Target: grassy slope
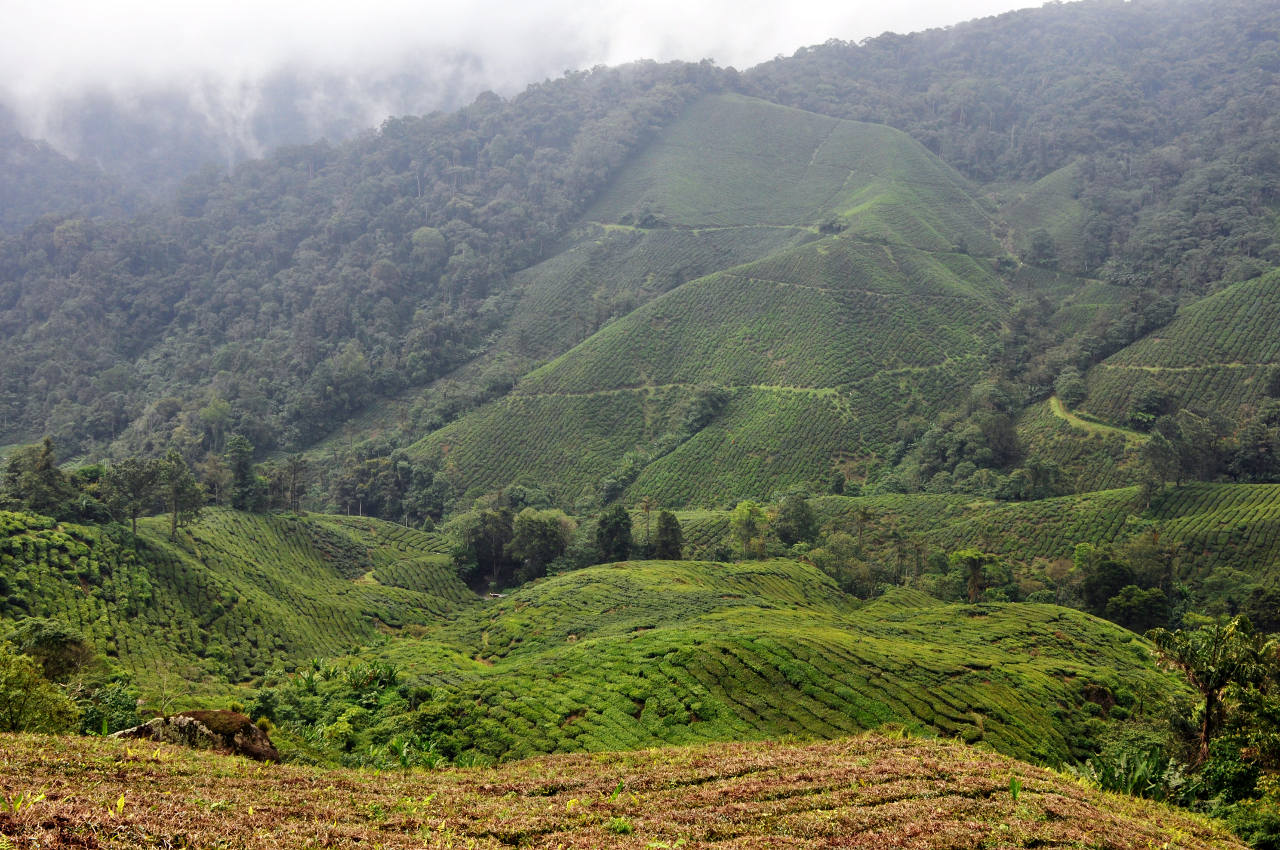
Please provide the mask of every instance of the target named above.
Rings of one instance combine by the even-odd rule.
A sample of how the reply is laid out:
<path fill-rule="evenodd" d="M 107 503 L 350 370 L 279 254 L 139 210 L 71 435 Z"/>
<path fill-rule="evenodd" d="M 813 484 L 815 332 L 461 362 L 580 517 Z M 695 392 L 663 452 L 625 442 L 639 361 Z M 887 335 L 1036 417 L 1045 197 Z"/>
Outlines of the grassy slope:
<path fill-rule="evenodd" d="M 868 736 L 818 744 L 737 744 L 598 755 L 555 756 L 489 768 L 389 774 L 258 765 L 244 760 L 162 746 L 132 747 L 116 741 L 5 736 L 0 757 L 0 783 L 10 795 L 44 793 L 45 798 L 15 814 L 0 814 L 0 831 L 18 846 L 90 846 L 106 848 L 213 847 L 259 848 L 290 847 L 474 848 L 484 850 L 515 845 L 550 848 L 696 847 L 739 848 L 911 847 L 920 850 L 963 847 L 1084 847 L 1121 850 L 1175 846 L 1184 850 L 1230 850 L 1244 846 L 1206 821 L 1146 800 L 1106 794 L 1054 773 L 959 744 Z M 1021 787 L 1016 798 L 1009 787 L 1015 776 Z"/>
<path fill-rule="evenodd" d="M 1244 406 L 1255 405 L 1266 397 L 1267 387 L 1280 369 L 1280 337 L 1274 332 L 1280 324 L 1280 271 L 1234 285 L 1183 308 L 1168 326 L 1120 351 L 1088 372 L 1088 396 L 1082 407 L 1089 412 L 1112 421 L 1122 421 L 1135 394 L 1149 387 L 1167 394 L 1175 407 L 1194 407 L 1235 417 Z"/>
<path fill-rule="evenodd" d="M 199 523 L 181 531 L 177 543 L 169 541 L 165 518 L 141 519 L 138 551 L 115 544 L 97 528 L 58 524 L 28 515 L 0 512 L 0 573 L 8 587 L 3 610 L 7 619 L 24 615 L 56 617 L 78 628 L 101 650 L 113 655 L 149 689 L 168 674 L 190 680 L 242 679 L 276 665 L 347 652 L 378 637 L 378 622 L 393 626 L 430 622 L 450 613 L 474 598 L 455 576 L 446 556 L 439 555 L 441 540 L 376 520 L 254 515 L 211 509 Z"/>
<path fill-rule="evenodd" d="M 983 741 L 1005 753 L 1052 764 L 1082 756 L 1104 724 L 1084 701 L 1085 685 L 1096 684 L 1153 705 L 1171 682 L 1153 669 L 1144 644 L 1129 632 L 1071 610 L 1035 605 L 954 606 L 911 591 L 898 591 L 859 609 L 814 568 L 790 560 L 731 564 L 677 562 L 636 562 L 585 569 L 524 587 L 500 601 L 469 609 L 423 638 L 402 638 L 374 651 L 435 686 L 434 693 L 459 748 L 501 758 L 523 757 L 541 752 L 618 750 L 663 744 L 797 736 L 803 738 L 832 738 L 894 722 L 932 733 Z M 438 659 L 450 654 L 469 656 L 473 662 L 441 671 Z"/>
<path fill-rule="evenodd" d="M 987 742 L 1006 753 L 1050 763 L 1081 756 L 1101 729 L 1082 697 L 1088 683 L 1139 696 L 1167 687 L 1131 634 L 1077 613 L 1043 606 L 952 607 L 904 590 L 860 609 L 816 569 L 792 560 L 744 563 L 638 562 L 583 570 L 528 585 L 500 601 L 475 604 L 439 554 L 439 539 L 376 520 L 344 517 L 257 517 L 216 509 L 173 544 L 162 537 L 163 519 L 143 521 L 140 553 L 117 546 L 96 530 L 1 513 L 0 564 L 8 589 L 5 614 L 55 616 L 77 627 L 136 674 L 147 691 L 163 685 L 166 674 L 199 681 L 197 688 L 215 692 L 222 677 L 235 681 L 275 665 L 355 651 L 392 660 L 420 684 L 430 685 L 459 748 L 505 759 L 553 751 L 626 749 L 657 744 L 777 737 L 835 737 L 890 723 Z M 378 624 L 422 626 L 386 640 Z"/>
<path fill-rule="evenodd" d="M 587 214 L 602 222 L 660 220 L 660 228 L 720 234 L 723 230 L 812 227 L 828 219 L 843 222 L 844 232 L 697 278 L 610 323 L 568 353 L 526 376 L 513 394 L 426 438 L 417 450 L 448 452 L 463 488 L 500 486 L 519 468 L 574 494 L 589 492 L 625 452 L 663 435 L 692 387 L 709 381 L 735 388 L 734 400 L 719 422 L 644 469 L 631 491 L 672 503 L 710 503 L 824 477 L 841 453 L 888 440 L 904 408 L 929 416 L 950 403 L 980 372 L 1010 298 L 1006 286 L 977 255 L 995 253 L 988 215 L 957 175 L 908 138 L 888 128 L 842 122 L 741 97 L 710 97 L 635 159 Z M 798 422 L 810 423 L 797 452 L 787 451 L 787 436 Z"/>
<path fill-rule="evenodd" d="M 922 850 L 975 846 L 1032 847 L 1090 846 L 1102 850 L 1174 846 L 1187 850 L 1232 850 L 1244 846 L 1206 821 L 1149 801 L 1102 793 L 1052 772 L 957 744 L 867 736 L 821 744 L 738 744 L 599 755 L 564 755 L 482 769 L 394 774 L 258 766 L 244 760 L 153 746 L 137 751 L 114 741 L 5 736 L 0 779 L 6 789 L 45 790 L 47 798 L 16 815 L 0 815 L 0 830 L 21 843 L 53 841 L 62 846 L 139 847 L 191 846 L 250 847 L 472 847 L 483 850 L 506 846 L 575 847 L 912 847 Z M 1012 776 L 1022 785 L 1016 799 L 1009 790 Z M 124 801 L 117 815 L 107 812 L 118 798 Z"/>

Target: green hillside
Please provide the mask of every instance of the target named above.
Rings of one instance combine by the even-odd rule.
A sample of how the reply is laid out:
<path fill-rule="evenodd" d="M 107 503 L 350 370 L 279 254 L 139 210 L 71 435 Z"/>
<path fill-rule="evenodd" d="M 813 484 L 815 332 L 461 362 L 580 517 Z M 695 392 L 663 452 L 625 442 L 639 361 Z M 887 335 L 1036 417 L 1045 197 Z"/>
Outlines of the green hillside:
<path fill-rule="evenodd" d="M 1002 753 L 1055 764 L 1086 756 L 1105 727 L 1105 714 L 1087 704 L 1091 694 L 1109 693 L 1129 710 L 1170 687 L 1170 681 L 1153 669 L 1145 644 L 1131 633 L 1074 611 L 1043 605 L 948 606 L 917 592 L 897 591 L 860 608 L 814 568 L 788 560 L 729 564 L 697 562 L 635 562 L 585 569 L 528 585 L 499 601 L 468 609 L 423 638 L 397 638 L 375 652 L 432 689 L 418 723 L 446 753 L 475 751 L 498 759 L 561 751 L 633 749 L 661 744 L 779 737 L 830 738 L 895 722 L 931 734 L 984 741 Z M 473 659 L 441 668 L 443 657 Z"/>
<path fill-rule="evenodd" d="M 1159 396 L 1161 405 L 1170 410 L 1185 407 L 1211 411 L 1232 417 L 1280 392 L 1280 338 L 1275 331 L 1280 325 L 1280 273 L 1274 272 L 1252 280 L 1235 284 L 1182 309 L 1168 326 L 1113 355 L 1088 372 L 1088 396 L 1082 407 L 1112 422 L 1123 422 L 1134 407 L 1153 394 Z"/>
<path fill-rule="evenodd" d="M 959 400 L 983 371 L 1012 296 L 991 262 L 974 255 L 995 252 L 989 216 L 960 177 L 909 138 L 888 128 L 837 121 L 738 96 L 706 97 L 623 169 L 585 217 L 623 226 L 567 253 L 583 258 L 545 262 L 528 281 L 527 304 L 561 304 L 522 325 L 531 350 L 550 351 L 537 327 L 591 325 L 584 299 L 598 258 L 623 260 L 633 245 L 643 252 L 631 289 L 652 278 L 678 284 L 651 300 L 633 294 L 635 306 L 563 355 L 522 377 L 512 394 L 428 436 L 414 451 L 447 456 L 460 490 L 499 488 L 524 471 L 573 498 L 590 495 L 604 477 L 619 478 L 632 496 L 648 495 L 668 504 L 712 504 L 825 478 L 835 464 L 864 444 L 884 446 L 905 409 L 927 417 Z M 682 428 L 682 413 L 706 384 L 727 388 L 727 402 L 696 429 Z M 687 242 L 666 233 L 698 233 L 702 252 L 720 250 L 721 268 L 685 282 Z M 756 233 L 766 226 L 780 230 L 768 256 L 750 259 L 724 233 Z M 596 285 L 606 312 L 617 292 L 616 271 Z M 661 254 L 662 247 L 672 251 L 661 277 Z"/>
<path fill-rule="evenodd" d="M 971 546 L 1002 555 L 1014 562 L 1029 564 L 1035 559 L 1070 558 L 1076 544 L 1115 545 L 1137 540 L 1150 540 L 1154 531 L 1168 551 L 1177 578 L 1188 583 L 1195 598 L 1226 612 L 1241 601 L 1253 586 L 1271 586 L 1280 576 L 1280 485 L 1189 484 L 1163 492 L 1145 511 L 1137 503 L 1137 487 L 1023 503 L 1003 503 L 960 496 L 908 496 L 853 499 L 826 497 L 816 503 L 821 516 L 840 519 L 842 526 L 853 529 L 855 507 L 863 506 L 873 513 L 880 537 L 892 526 L 907 537 L 924 541 L 933 549 L 948 551 Z"/>
<path fill-rule="evenodd" d="M 737 95 L 720 95 L 703 98 L 621 171 L 585 215 L 590 219 L 605 222 L 651 224 L 680 227 L 732 227 L 748 225 L 815 226 L 832 217 L 863 238 L 947 252 L 961 244 L 978 255 L 991 256 L 997 250 L 989 230 L 990 212 L 982 207 L 958 174 L 909 137 L 886 126 L 845 121 Z"/>
<path fill-rule="evenodd" d="M 1015 245 L 1020 255 L 1030 257 L 1035 261 L 1078 272 L 1089 270 L 1095 263 L 1099 247 L 1089 239 L 1085 229 L 1089 210 L 1078 198 L 1083 184 L 1081 163 L 1077 162 L 1056 170 L 1028 186 L 1009 187 L 1004 190 L 1006 201 L 1001 208 L 1002 217 L 1015 228 Z M 1049 241 L 1046 245 L 1037 240 L 1047 236 Z"/>
<path fill-rule="evenodd" d="M 96 527 L 57 524 L 46 518 L 0 511 L 0 576 L 4 588 L 3 616 L 54 617 L 81 631 L 90 642 L 129 671 L 149 690 L 167 678 L 213 684 L 241 681 L 278 665 L 292 666 L 311 658 L 345 653 L 378 637 L 380 628 L 430 623 L 464 606 L 475 597 L 458 580 L 447 557 L 439 554 L 440 539 L 376 520 L 255 515 L 211 509 L 200 522 L 181 531 L 176 542 L 169 540 L 165 518 L 142 519 L 136 548 L 126 532 L 114 536 Z"/>

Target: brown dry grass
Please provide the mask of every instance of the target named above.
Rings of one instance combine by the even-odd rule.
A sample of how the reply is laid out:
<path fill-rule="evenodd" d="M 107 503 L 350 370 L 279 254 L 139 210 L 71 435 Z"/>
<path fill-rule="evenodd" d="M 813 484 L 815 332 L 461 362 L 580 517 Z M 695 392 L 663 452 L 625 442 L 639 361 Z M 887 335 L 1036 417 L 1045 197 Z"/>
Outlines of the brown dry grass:
<path fill-rule="evenodd" d="M 1209 823 L 1149 802 L 1101 793 L 1058 774 L 957 744 L 869 735 L 847 740 L 808 744 L 748 743 L 622 753 L 546 757 L 492 768 L 408 773 L 333 771 L 273 765 L 167 747 L 82 738 L 0 737 L 0 848 L 491 848 L 522 846 L 549 848 L 813 848 L 826 847 L 905 848 L 1238 848 L 1242 846 Z M 1009 787 L 1012 775 L 1022 783 L 1016 800 Z"/>

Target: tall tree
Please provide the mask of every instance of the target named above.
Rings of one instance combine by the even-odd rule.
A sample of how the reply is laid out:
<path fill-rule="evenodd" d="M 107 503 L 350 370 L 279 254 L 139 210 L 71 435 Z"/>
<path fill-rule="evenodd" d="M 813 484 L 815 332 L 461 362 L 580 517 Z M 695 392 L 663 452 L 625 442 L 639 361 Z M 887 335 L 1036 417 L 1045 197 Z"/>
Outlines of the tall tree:
<path fill-rule="evenodd" d="M 668 560 L 679 560 L 683 558 L 683 534 L 681 525 L 678 519 L 671 511 L 662 510 L 658 515 L 654 555 L 655 559 Z"/>
<path fill-rule="evenodd" d="M 867 525 L 873 517 L 873 513 L 865 506 L 860 505 L 854 509 L 853 516 L 855 521 L 857 533 L 857 544 L 859 557 L 863 556 L 865 552 L 863 544 L 864 532 Z"/>
<path fill-rule="evenodd" d="M 994 556 L 971 548 L 954 551 L 948 558 L 950 565 L 954 568 L 958 567 L 963 570 L 969 603 L 973 604 L 977 602 L 983 590 L 984 576 L 983 570 L 986 565 L 994 560 Z"/>
<path fill-rule="evenodd" d="M 818 525 L 816 516 L 807 499 L 799 494 L 790 494 L 782 501 L 775 526 L 776 533 L 781 541 L 789 546 L 799 542 L 811 543 L 817 537 Z"/>
<path fill-rule="evenodd" d="M 625 508 L 618 502 L 601 512 L 597 526 L 596 541 L 603 563 L 627 560 L 630 556 L 633 542 L 631 518 Z"/>
<path fill-rule="evenodd" d="M 513 536 L 513 516 L 508 508 L 481 511 L 463 532 L 461 546 L 455 557 L 459 570 L 473 585 L 477 584 L 476 574 L 483 576 L 487 572 L 490 590 L 495 591 L 510 578 L 514 565 L 508 554 L 508 546 Z"/>
<path fill-rule="evenodd" d="M 205 501 L 205 494 L 180 452 L 171 448 L 163 462 L 160 475 L 161 485 L 167 509 L 170 515 L 170 538 L 175 539 L 178 528 L 197 519 Z"/>
<path fill-rule="evenodd" d="M 1146 636 L 1155 646 L 1158 661 L 1164 666 L 1180 672 L 1200 695 L 1196 764 L 1203 764 L 1208 757 L 1210 742 L 1223 725 L 1226 713 L 1225 694 L 1231 686 L 1246 687 L 1258 684 L 1275 664 L 1277 644 L 1255 632 L 1247 617 L 1238 616 L 1224 624 L 1214 624 L 1194 630 L 1167 630 L 1160 628 L 1149 631 Z"/>
<path fill-rule="evenodd" d="M 262 489 L 253 466 L 254 447 L 247 438 L 240 434 L 234 434 L 228 438 L 226 445 L 227 459 L 231 474 L 231 506 L 239 510 L 254 511 L 262 505 Z"/>
<path fill-rule="evenodd" d="M 645 495 L 640 500 L 639 505 L 644 517 L 644 529 L 645 533 L 643 547 L 643 551 L 648 555 L 651 551 L 650 524 L 650 514 L 653 506 L 653 502 L 651 496 Z"/>
<path fill-rule="evenodd" d="M 123 459 L 109 468 L 104 479 L 106 502 L 112 510 L 129 518 L 133 535 L 136 539 L 136 524 L 138 516 L 153 507 L 159 494 L 163 465 L 160 460 L 133 457 Z"/>
<path fill-rule="evenodd" d="M 761 505 L 749 500 L 739 502 L 730 513 L 730 526 L 743 557 L 763 558 L 765 547 L 764 537 L 767 527 L 767 520 Z"/>

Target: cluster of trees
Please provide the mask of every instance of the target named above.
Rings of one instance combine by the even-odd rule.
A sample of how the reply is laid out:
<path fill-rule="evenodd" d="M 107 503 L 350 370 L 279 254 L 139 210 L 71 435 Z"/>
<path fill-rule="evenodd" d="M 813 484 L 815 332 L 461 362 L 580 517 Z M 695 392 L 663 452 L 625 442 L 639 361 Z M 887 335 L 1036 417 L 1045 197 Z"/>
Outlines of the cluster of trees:
<path fill-rule="evenodd" d="M 196 518 L 205 503 L 205 491 L 180 453 L 173 449 L 162 459 L 130 457 L 109 465 L 97 464 L 80 467 L 67 474 L 58 465 L 52 440 L 47 438 L 39 444 L 20 448 L 9 457 L 0 480 L 0 507 L 82 522 L 129 521 L 135 538 L 137 517 L 165 511 L 170 515 L 170 534 Z"/>
<path fill-rule="evenodd" d="M 300 511 L 306 499 L 348 514 L 375 516 L 415 527 L 431 524 L 441 517 L 456 490 L 449 471 L 438 459 L 413 460 L 402 450 L 356 449 L 332 464 L 320 467 L 295 454 L 257 464 L 254 445 L 244 436 L 234 433 L 221 437 L 219 453 L 207 452 L 192 462 L 174 445 L 160 457 L 132 456 L 65 469 L 60 464 L 52 438 L 13 450 L 0 467 L 0 508 L 25 511 L 69 521 L 92 523 L 128 522 L 136 533 L 137 517 L 168 513 L 171 537 L 181 527 L 195 520 L 205 505 L 216 504 L 254 512 L 279 510 Z"/>
<path fill-rule="evenodd" d="M 878 492 L 969 493 L 1008 500 L 1032 500 L 1058 495 L 1063 491 L 1063 476 L 1056 462 L 1036 456 L 1026 457 L 1016 434 L 1016 417 L 1027 400 L 1024 388 L 1005 380 L 986 380 L 974 385 L 964 405 L 929 424 L 917 416 L 899 422 L 898 439 L 887 460 L 896 465 L 875 484 Z"/>
<path fill-rule="evenodd" d="M 1210 412 L 1199 412 L 1187 409 L 1147 417 L 1150 436 L 1141 451 L 1143 473 L 1141 501 L 1145 507 L 1168 484 L 1179 486 L 1188 481 L 1214 481 L 1227 479 L 1243 483 L 1272 483 L 1280 481 L 1280 400 L 1270 399 L 1240 422 L 1234 422 Z"/>
<path fill-rule="evenodd" d="M 592 536 L 579 536 L 577 522 L 559 510 L 525 506 L 516 511 L 510 493 L 504 493 L 497 503 L 459 518 L 460 539 L 454 553 L 455 564 L 460 576 L 474 588 L 493 591 L 544 576 L 551 570 L 575 569 L 592 564 L 641 559 L 680 560 L 684 555 L 683 529 L 674 514 L 665 510 L 658 512 L 652 540 L 649 535 L 650 506 L 643 504 L 644 541 L 634 540 L 632 516 L 620 502 L 605 509 L 596 517 Z"/>

